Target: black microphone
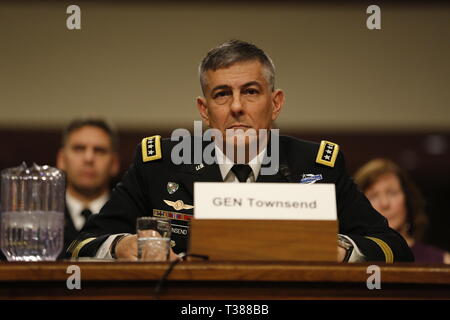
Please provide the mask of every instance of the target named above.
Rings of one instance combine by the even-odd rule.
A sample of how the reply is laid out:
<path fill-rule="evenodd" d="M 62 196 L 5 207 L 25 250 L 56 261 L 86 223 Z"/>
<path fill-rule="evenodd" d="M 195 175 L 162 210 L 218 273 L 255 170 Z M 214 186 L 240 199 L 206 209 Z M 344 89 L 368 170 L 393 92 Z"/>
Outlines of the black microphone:
<path fill-rule="evenodd" d="M 293 182 L 292 180 L 291 173 L 289 167 L 285 164 L 280 164 L 279 171 L 280 173 L 287 182 Z"/>

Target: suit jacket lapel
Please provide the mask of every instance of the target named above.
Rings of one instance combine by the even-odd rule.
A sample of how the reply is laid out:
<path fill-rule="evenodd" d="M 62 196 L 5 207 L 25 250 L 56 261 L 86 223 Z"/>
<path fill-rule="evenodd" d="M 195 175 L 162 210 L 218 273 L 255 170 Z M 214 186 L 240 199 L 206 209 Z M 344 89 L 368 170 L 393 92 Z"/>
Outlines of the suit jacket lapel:
<path fill-rule="evenodd" d="M 277 174 L 271 175 L 263 175 L 259 174 L 257 179 L 256 182 L 266 183 L 275 182 L 286 182 L 285 178 L 280 174 L 280 172 L 275 173 Z"/>
<path fill-rule="evenodd" d="M 66 205 L 64 213 L 65 217 L 65 224 L 66 230 L 71 231 L 69 232 L 74 232 L 76 233 L 77 231 L 74 224 L 70 213 L 67 207 Z"/>
<path fill-rule="evenodd" d="M 64 243 L 66 247 L 76 238 L 78 234 L 78 230 L 76 229 L 72 219 L 72 217 L 67 207 L 66 205 L 64 215 L 65 215 L 64 224 Z"/>
<path fill-rule="evenodd" d="M 217 164 L 208 165 L 204 165 L 204 167 L 198 169 L 197 165 L 191 164 L 193 165 L 189 165 L 189 168 L 183 168 L 177 175 L 177 179 L 180 184 L 183 185 L 186 190 L 190 193 L 191 197 L 193 197 L 193 186 L 194 182 L 223 182 L 219 167 Z"/>
<path fill-rule="evenodd" d="M 204 163 L 198 164 L 191 163 L 193 164 L 184 164 L 176 166 L 176 170 L 177 174 L 176 180 L 186 189 L 193 199 L 193 186 L 194 182 L 221 182 L 223 181 L 218 164 L 214 163 L 209 165 Z M 202 153 L 208 144 L 212 143 L 214 142 L 202 141 Z M 194 150 L 193 148 L 190 150 Z"/>
<path fill-rule="evenodd" d="M 272 152 L 279 152 L 279 159 L 278 168 L 276 168 L 277 172 L 272 175 L 261 175 L 261 170 L 256 182 L 263 182 L 261 183 L 270 182 L 291 182 L 288 176 L 291 172 L 291 169 L 288 164 L 286 155 L 286 151 L 283 144 L 281 139 L 279 139 L 279 150 L 272 150 L 272 144 L 270 140 L 268 144 L 266 151 L 265 159 L 267 159 L 267 155 L 272 156 Z M 268 167 L 273 164 L 271 163 L 265 165 L 263 163 L 262 167 Z M 270 160 L 273 161 L 273 159 Z M 265 161 L 262 162 L 265 163 Z M 287 172 L 286 170 L 287 167 Z"/>

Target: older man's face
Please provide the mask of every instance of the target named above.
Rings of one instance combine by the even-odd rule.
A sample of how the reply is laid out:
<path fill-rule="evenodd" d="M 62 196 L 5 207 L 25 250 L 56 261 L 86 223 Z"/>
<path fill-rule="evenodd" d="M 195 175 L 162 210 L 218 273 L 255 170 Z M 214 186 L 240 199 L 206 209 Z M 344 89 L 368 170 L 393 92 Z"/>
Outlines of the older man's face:
<path fill-rule="evenodd" d="M 199 97 L 197 100 L 197 105 L 203 120 L 209 127 L 217 129 L 221 131 L 226 141 L 226 131 L 241 129 L 245 132 L 250 129 L 255 129 L 257 134 L 260 129 L 271 129 L 273 121 L 278 117 L 284 102 L 284 93 L 280 90 L 272 91 L 269 83 L 264 75 L 264 69 L 262 65 L 259 61 L 250 61 L 235 64 L 227 68 L 207 71 L 206 76 L 207 83 L 204 89 L 205 97 Z"/>

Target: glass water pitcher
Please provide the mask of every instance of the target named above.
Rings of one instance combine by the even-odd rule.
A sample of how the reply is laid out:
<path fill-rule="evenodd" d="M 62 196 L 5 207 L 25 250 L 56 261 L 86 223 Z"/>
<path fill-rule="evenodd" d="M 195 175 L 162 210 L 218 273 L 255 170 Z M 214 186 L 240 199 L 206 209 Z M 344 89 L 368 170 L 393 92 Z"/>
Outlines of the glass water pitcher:
<path fill-rule="evenodd" d="M 54 261 L 63 250 L 64 230 L 65 186 L 65 176 L 62 171 L 46 165 L 40 166 L 33 164 L 30 168 L 24 162 L 21 166 L 1 170 L 0 222 L 0 247 L 9 261 Z"/>

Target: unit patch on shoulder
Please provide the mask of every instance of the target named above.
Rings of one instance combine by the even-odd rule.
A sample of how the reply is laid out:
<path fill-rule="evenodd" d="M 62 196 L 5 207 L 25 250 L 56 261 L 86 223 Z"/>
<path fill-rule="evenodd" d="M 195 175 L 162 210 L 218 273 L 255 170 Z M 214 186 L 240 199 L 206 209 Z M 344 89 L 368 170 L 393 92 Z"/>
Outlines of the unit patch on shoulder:
<path fill-rule="evenodd" d="M 330 167 L 334 167 L 335 163 L 339 150 L 339 145 L 336 144 L 328 141 L 322 140 L 319 149 L 318 154 L 317 152 L 316 162 Z"/>
<path fill-rule="evenodd" d="M 142 151 L 143 162 L 146 162 L 155 160 L 160 159 L 162 158 L 161 147 L 161 142 L 160 144 L 161 136 L 158 135 L 149 137 L 143 139 L 141 143 Z"/>

